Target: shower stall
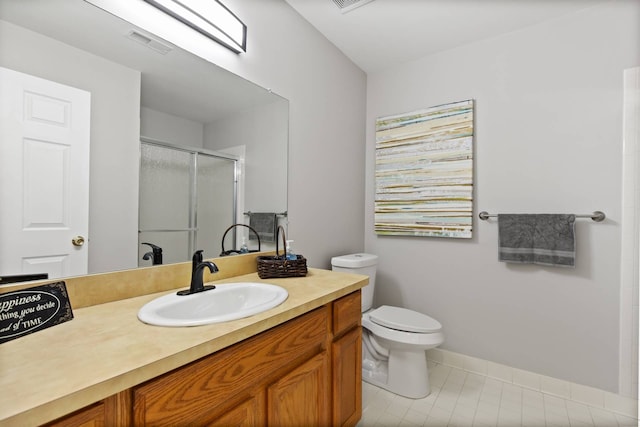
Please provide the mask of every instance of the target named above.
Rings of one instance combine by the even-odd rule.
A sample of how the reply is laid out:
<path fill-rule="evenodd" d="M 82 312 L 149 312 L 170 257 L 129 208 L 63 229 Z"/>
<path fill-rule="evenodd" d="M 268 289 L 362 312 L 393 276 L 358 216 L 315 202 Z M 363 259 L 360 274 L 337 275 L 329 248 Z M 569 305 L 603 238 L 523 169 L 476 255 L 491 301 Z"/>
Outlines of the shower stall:
<path fill-rule="evenodd" d="M 200 149 L 186 148 L 146 138 L 141 138 L 141 151 L 139 206 L 139 251 L 138 266 L 157 264 L 157 248 L 161 248 L 163 264 L 188 261 L 195 250 L 202 249 L 206 257 L 218 256 L 221 245 L 221 238 L 227 227 L 234 223 L 238 213 L 238 186 L 239 160 L 236 156 Z"/>

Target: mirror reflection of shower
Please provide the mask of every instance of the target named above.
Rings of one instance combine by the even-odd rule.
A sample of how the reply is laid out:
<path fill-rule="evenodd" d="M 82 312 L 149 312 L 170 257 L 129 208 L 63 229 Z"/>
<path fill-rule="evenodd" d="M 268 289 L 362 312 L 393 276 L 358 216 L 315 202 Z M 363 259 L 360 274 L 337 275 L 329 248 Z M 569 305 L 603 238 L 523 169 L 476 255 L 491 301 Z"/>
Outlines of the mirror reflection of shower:
<path fill-rule="evenodd" d="M 223 153 L 200 149 L 182 147 L 142 137 L 141 146 L 139 208 L 139 233 L 138 238 L 139 266 L 153 266 L 153 256 L 148 256 L 149 248 L 148 242 L 161 249 L 163 263 L 183 262 L 198 248 L 210 254 L 219 252 L 220 244 L 219 240 L 227 227 L 234 222 L 238 211 L 238 187 L 239 159 L 235 156 Z"/>

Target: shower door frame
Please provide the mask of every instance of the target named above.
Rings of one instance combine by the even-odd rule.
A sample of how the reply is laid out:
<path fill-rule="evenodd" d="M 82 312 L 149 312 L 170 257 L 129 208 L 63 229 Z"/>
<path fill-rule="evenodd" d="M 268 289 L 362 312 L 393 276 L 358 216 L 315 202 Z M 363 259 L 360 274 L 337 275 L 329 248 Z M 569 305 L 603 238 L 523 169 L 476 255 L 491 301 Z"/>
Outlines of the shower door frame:
<path fill-rule="evenodd" d="M 188 213 L 189 217 L 188 226 L 186 229 L 142 229 L 140 226 L 140 216 L 138 222 L 139 227 L 138 232 L 139 235 L 144 232 L 188 232 L 188 255 L 194 253 L 196 249 L 198 226 L 197 210 L 198 206 L 197 194 L 198 188 L 198 155 L 233 161 L 233 209 L 233 222 L 238 216 L 238 204 L 239 166 L 239 160 L 238 156 L 211 150 L 178 145 L 152 138 L 146 137 L 140 137 L 140 168 L 142 165 L 142 144 L 146 144 L 187 153 L 190 155 L 191 167 L 192 172 L 190 177 L 189 196 L 190 205 Z M 236 233 L 233 229 L 232 234 L 233 241 L 236 242 Z M 138 245 L 142 244 L 139 238 Z M 185 261 L 189 261 L 188 257 Z"/>
<path fill-rule="evenodd" d="M 619 315 L 619 375 L 618 394 L 638 400 L 640 392 L 638 381 L 638 332 L 639 302 L 638 298 L 640 270 L 640 199 L 638 190 L 640 186 L 638 178 L 640 174 L 640 119 L 638 115 L 640 108 L 640 66 L 623 70 L 623 133 L 622 210 L 621 233 L 622 237 L 621 250 L 620 310 Z"/>

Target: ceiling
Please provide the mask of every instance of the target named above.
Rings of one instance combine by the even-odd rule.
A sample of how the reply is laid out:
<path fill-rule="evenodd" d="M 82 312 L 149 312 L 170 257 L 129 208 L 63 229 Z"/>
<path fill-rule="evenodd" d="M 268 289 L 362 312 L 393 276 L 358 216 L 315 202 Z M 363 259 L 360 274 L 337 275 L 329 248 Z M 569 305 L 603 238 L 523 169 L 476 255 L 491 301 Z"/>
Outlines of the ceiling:
<path fill-rule="evenodd" d="M 366 72 L 373 72 L 440 51 L 530 26 L 607 0 L 362 0 L 363 5 L 343 14 L 333 0 L 285 0 L 299 13 L 322 33 L 358 66 Z M 256 90 L 256 86 L 168 44 L 174 50 L 163 56 L 126 38 L 133 26 L 81 0 L 0 0 L 0 18 L 55 38 L 63 42 L 142 71 L 143 104 L 160 111 L 205 122 L 241 109 L 267 102 L 271 95 L 265 90 Z M 212 84 L 211 90 L 203 90 L 204 84 Z M 219 95 L 214 98 L 208 95 L 214 91 Z M 173 61 L 173 66 L 167 68 L 167 61 Z M 214 82 L 223 82 L 213 89 Z M 346 2 L 359 0 L 336 0 Z"/>
<path fill-rule="evenodd" d="M 492 38 L 568 14 L 604 1 L 600 0 L 386 0 L 360 1 L 360 6 L 343 13 L 333 0 L 286 0 L 288 4 L 317 29 L 359 67 L 366 72 L 374 72 L 435 53 L 483 39 Z"/>

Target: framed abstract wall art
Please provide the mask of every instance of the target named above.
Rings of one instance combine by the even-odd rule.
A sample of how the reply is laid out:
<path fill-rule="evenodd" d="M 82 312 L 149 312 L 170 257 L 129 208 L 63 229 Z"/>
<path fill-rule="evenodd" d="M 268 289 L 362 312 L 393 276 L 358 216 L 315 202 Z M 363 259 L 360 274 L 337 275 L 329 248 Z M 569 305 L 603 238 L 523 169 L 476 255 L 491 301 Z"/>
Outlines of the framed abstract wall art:
<path fill-rule="evenodd" d="M 423 236 L 458 238 L 472 238 L 474 100 L 466 100 L 406 113 L 378 118 L 376 122 L 375 203 L 375 232 L 380 235 Z"/>

